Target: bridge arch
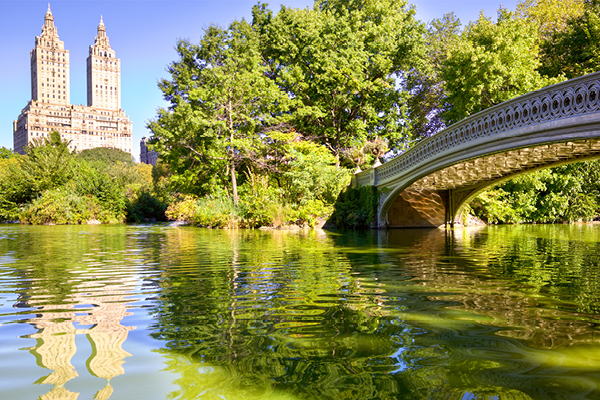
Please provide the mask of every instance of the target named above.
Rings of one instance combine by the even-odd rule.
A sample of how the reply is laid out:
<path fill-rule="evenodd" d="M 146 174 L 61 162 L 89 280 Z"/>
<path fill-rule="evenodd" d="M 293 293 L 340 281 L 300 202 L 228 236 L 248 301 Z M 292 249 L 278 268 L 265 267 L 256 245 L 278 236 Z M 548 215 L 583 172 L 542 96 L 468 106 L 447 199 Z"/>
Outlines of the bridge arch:
<path fill-rule="evenodd" d="M 595 73 L 535 91 L 495 106 L 469 117 L 422 141 L 408 151 L 388 162 L 355 175 L 354 184 L 358 186 L 374 185 L 382 191 L 377 215 L 376 228 L 395 227 L 437 226 L 452 223 L 461 206 L 489 186 L 525 173 L 550 167 L 600 157 L 600 73 Z"/>

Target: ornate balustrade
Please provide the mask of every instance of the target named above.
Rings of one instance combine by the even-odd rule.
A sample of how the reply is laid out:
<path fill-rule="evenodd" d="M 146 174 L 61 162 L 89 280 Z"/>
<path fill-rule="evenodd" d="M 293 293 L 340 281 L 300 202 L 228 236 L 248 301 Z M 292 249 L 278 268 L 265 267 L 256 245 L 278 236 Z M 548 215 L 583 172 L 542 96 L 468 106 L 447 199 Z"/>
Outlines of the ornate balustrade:
<path fill-rule="evenodd" d="M 375 168 L 371 168 L 356 175 L 356 185 L 361 186 L 382 184 L 443 153 L 448 152 L 465 143 L 500 134 L 520 128 L 600 111 L 600 72 L 598 72 L 547 87 L 527 94 L 497 105 L 473 115 L 423 140 L 401 155 Z"/>

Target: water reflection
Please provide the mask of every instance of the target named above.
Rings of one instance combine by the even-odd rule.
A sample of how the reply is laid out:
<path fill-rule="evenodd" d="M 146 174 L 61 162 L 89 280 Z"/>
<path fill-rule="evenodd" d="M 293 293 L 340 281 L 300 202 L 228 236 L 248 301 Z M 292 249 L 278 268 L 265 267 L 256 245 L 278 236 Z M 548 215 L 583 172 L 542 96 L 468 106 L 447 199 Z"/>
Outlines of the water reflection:
<path fill-rule="evenodd" d="M 584 398 L 598 394 L 599 342 L 594 332 L 597 314 L 574 314 L 572 308 L 581 294 L 576 285 L 559 297 L 549 295 L 563 282 L 561 267 L 548 260 L 561 250 L 562 263 L 579 265 L 581 270 L 598 270 L 598 263 L 582 257 L 590 248 L 559 250 L 537 237 L 528 237 L 527 232 L 490 228 L 449 232 L 434 230 L 371 232 L 364 234 L 329 235 L 274 233 L 266 234 L 228 232 L 204 233 L 202 243 L 195 232 L 180 231 L 176 237 L 168 237 L 162 264 L 165 268 L 161 304 L 154 336 L 165 341 L 169 369 L 180 375 L 180 399 L 192 399 L 207 391 L 243 398 L 261 398 L 265 394 L 301 398 L 432 398 L 476 397 L 498 395 L 508 398 L 546 398 L 566 392 Z M 577 240 L 577 232 L 568 231 L 566 240 Z M 586 289 L 599 282 L 580 275 L 587 280 Z M 580 354 L 587 353 L 586 363 L 576 361 Z"/>
<path fill-rule="evenodd" d="M 99 391 L 94 398 L 98 400 L 108 399 L 113 391 L 109 381 L 116 376 L 124 374 L 123 363 L 125 358 L 131 355 L 122 348 L 130 330 L 136 328 L 132 326 L 124 326 L 120 323 L 124 317 L 130 315 L 125 294 L 131 292 L 134 281 L 132 277 L 120 277 L 116 279 L 82 283 L 73 287 L 73 294 L 62 304 L 45 304 L 43 299 L 30 299 L 16 303 L 16 307 L 34 308 L 37 315 L 26 322 L 34 326 L 38 331 L 28 337 L 36 339 L 37 343 L 30 351 L 36 358 L 38 365 L 54 372 L 37 380 L 37 384 L 50 384 L 54 386 L 48 393 L 39 398 L 44 400 L 55 399 L 75 399 L 79 394 L 71 392 L 63 386 L 70 380 L 75 378 L 79 375 L 70 361 L 77 351 L 75 335 L 86 335 L 91 347 L 92 353 L 86 363 L 87 370 L 92 375 L 106 380 L 106 386 Z"/>
<path fill-rule="evenodd" d="M 85 363 L 86 372 L 105 381 L 103 387 L 95 393 L 94 399 L 109 399 L 112 393 L 111 379 L 125 373 L 123 367 L 124 359 L 131 355 L 122 348 L 129 332 L 137 327 L 123 325 L 123 318 L 132 315 L 130 310 L 138 279 L 135 275 L 135 268 L 127 265 L 133 261 L 127 251 L 132 239 L 118 231 L 113 234 L 94 228 L 68 227 L 56 227 L 53 235 L 49 229 L 41 230 L 37 227 L 23 227 L 22 231 L 17 231 L 19 240 L 11 240 L 15 229 L 8 229 L 0 248 L 4 254 L 14 255 L 6 262 L 19 266 L 10 273 L 15 276 L 17 298 L 13 305 L 16 315 L 32 317 L 16 321 L 32 325 L 36 332 L 21 337 L 27 339 L 35 339 L 35 346 L 26 349 L 35 357 L 37 366 L 52 371 L 34 381 L 38 385 L 52 385 L 51 389 L 38 399 L 76 399 L 80 393 L 68 389 L 65 385 L 71 381 L 77 381 L 81 372 L 73 364 L 73 360 L 80 350 L 79 358 L 90 354 Z M 86 337 L 89 345 L 81 348 L 82 342 L 76 340 L 80 336 Z"/>
<path fill-rule="evenodd" d="M 19 293 L 12 316 L 0 303 L 0 317 L 14 324 L 20 317 L 37 332 L 21 337 L 37 341 L 30 349 L 40 366 L 51 371 L 35 382 L 53 386 L 41 399 L 74 399 L 82 392 L 76 382 L 89 382 L 87 375 L 103 380 L 102 388 L 94 389 L 95 399 L 121 398 L 116 393 L 136 392 L 131 385 L 151 385 L 160 370 L 172 374 L 174 386 L 143 398 L 202 399 L 347 399 L 460 399 L 493 398 L 503 399 L 600 398 L 600 309 L 600 226 L 543 226 L 489 227 L 449 232 L 441 230 L 372 231 L 364 233 L 219 231 L 158 226 L 154 227 L 88 228 L 89 236 L 64 228 L 69 240 L 55 238 L 50 227 L 40 227 L 35 235 L 48 235 L 47 240 L 17 232 L 19 240 L 8 243 L 0 237 L 0 293 Z M 149 337 L 137 354 L 124 344 L 137 332 Z M 145 325 L 136 329 L 126 322 L 133 311 Z M 147 364 L 149 354 L 159 353 L 163 364 Z M 134 375 L 144 363 L 144 376 Z M 83 334 L 90 343 L 82 347 Z"/>

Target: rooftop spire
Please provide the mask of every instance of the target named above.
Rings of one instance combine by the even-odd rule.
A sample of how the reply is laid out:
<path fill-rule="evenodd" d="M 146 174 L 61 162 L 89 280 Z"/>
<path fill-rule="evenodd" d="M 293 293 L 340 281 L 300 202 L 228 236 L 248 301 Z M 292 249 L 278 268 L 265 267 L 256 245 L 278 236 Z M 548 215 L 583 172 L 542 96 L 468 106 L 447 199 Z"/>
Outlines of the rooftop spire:
<path fill-rule="evenodd" d="M 54 22 L 54 18 L 51 11 L 49 2 L 48 4 L 48 8 L 46 13 L 45 18 L 44 24 L 42 30 L 42 35 L 57 36 L 56 28 L 55 27 Z"/>
<path fill-rule="evenodd" d="M 50 8 L 50 4 L 48 2 L 48 7 L 47 12 L 45 16 L 45 21 L 49 21 L 49 20 L 53 21 L 53 16 Z"/>
<path fill-rule="evenodd" d="M 103 18 L 101 14 L 100 24 L 99 22 L 98 31 L 98 37 L 105 37 L 106 35 L 106 28 L 103 22 Z"/>
<path fill-rule="evenodd" d="M 103 50 L 110 49 L 110 46 L 108 37 L 106 34 L 106 28 L 103 21 L 103 17 L 101 14 L 100 22 L 98 26 L 97 33 L 93 47 L 99 50 Z M 90 49 L 91 53 L 94 50 Z"/>

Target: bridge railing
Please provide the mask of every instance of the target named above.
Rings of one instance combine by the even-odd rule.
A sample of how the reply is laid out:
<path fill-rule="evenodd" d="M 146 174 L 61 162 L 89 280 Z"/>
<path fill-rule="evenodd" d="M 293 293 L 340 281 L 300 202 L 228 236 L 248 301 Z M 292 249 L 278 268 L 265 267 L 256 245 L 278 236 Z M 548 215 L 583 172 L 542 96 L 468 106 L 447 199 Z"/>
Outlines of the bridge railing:
<path fill-rule="evenodd" d="M 424 139 L 403 154 L 375 168 L 371 168 L 360 173 L 355 176 L 357 186 L 378 185 L 410 170 L 419 164 L 464 143 L 499 134 L 515 129 L 527 126 L 532 126 L 537 124 L 600 111 L 600 71 L 537 90 L 489 108 L 462 120 L 428 138 Z"/>

